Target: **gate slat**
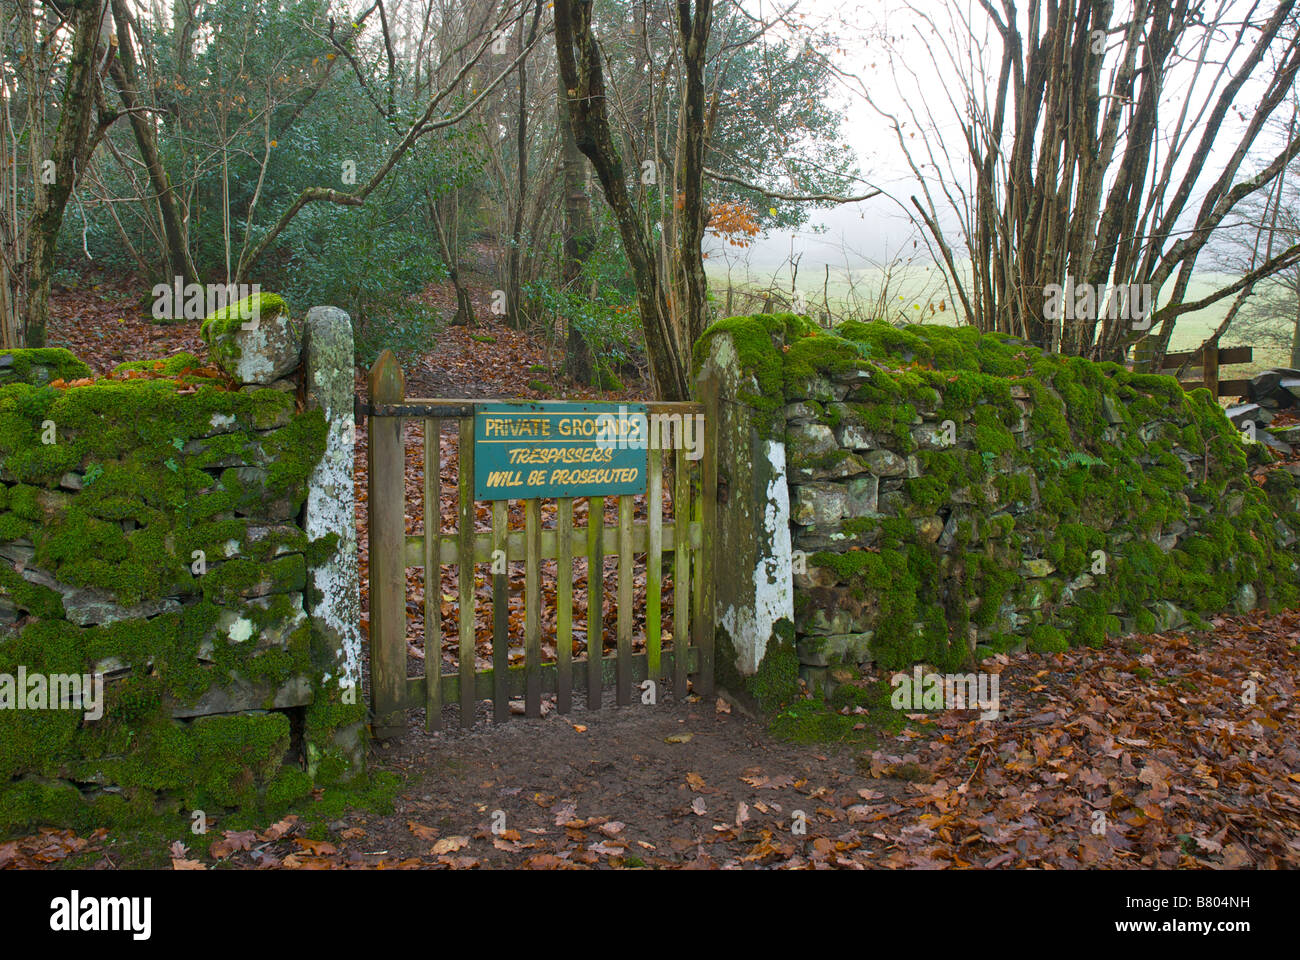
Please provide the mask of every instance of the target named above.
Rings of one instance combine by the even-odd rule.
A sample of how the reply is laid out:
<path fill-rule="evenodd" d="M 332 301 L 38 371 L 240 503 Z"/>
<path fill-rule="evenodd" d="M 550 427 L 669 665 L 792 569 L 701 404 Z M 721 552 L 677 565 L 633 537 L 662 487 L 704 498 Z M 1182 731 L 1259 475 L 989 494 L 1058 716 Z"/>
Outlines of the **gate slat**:
<path fill-rule="evenodd" d="M 663 518 L 662 491 L 663 451 L 661 447 L 654 447 L 649 454 L 649 474 L 647 480 L 648 539 L 646 608 L 645 619 L 646 643 L 649 678 L 659 685 L 661 678 L 662 599 L 662 522 Z"/>
<path fill-rule="evenodd" d="M 603 619 L 602 615 L 603 595 L 603 497 L 590 497 L 588 503 L 588 555 L 587 592 L 588 614 L 587 618 L 588 696 L 588 709 L 597 709 L 601 708 L 601 662 L 603 654 Z"/>
<path fill-rule="evenodd" d="M 688 664 L 690 584 L 689 576 L 690 556 L 688 529 L 690 520 L 689 507 L 689 476 L 684 447 L 678 444 L 674 459 L 674 488 L 673 505 L 675 532 L 674 567 L 673 581 L 674 591 L 673 611 L 674 621 L 673 633 L 674 665 L 674 697 L 680 700 L 685 697 Z"/>
<path fill-rule="evenodd" d="M 540 617 L 541 603 L 540 590 L 541 578 L 539 500 L 532 499 L 524 501 L 525 515 L 526 564 L 525 577 L 525 674 L 526 682 L 525 715 L 530 718 L 539 718 L 541 714 L 541 678 Z"/>
<path fill-rule="evenodd" d="M 509 610 L 508 502 L 503 500 L 492 502 L 492 535 L 493 569 L 497 566 L 497 550 L 501 551 L 505 558 L 501 573 L 493 573 L 493 631 L 494 723 L 503 723 L 509 719 L 508 660 L 509 648 L 508 614 Z"/>
<path fill-rule="evenodd" d="M 473 485 L 474 443 L 474 419 L 468 418 L 460 421 L 458 481 L 459 493 L 459 672 L 461 680 L 460 717 L 461 727 L 473 727 L 475 709 L 474 686 L 475 662 L 474 559 L 473 555 L 475 516 L 476 516 Z"/>
<path fill-rule="evenodd" d="M 616 689 L 618 706 L 626 706 L 631 704 L 631 664 L 632 642 L 634 557 L 632 552 L 633 497 L 625 495 L 618 498 L 619 547 L 618 570 L 617 655 Z"/>
<path fill-rule="evenodd" d="M 558 547 L 557 570 L 557 709 L 560 714 L 570 713 L 572 696 L 572 597 L 573 579 L 572 548 L 573 498 L 561 498 L 557 504 L 557 527 Z"/>
<path fill-rule="evenodd" d="M 424 422 L 424 564 L 425 666 L 426 676 L 434 681 L 426 684 L 426 731 L 441 730 L 441 657 L 442 635 L 441 608 L 441 569 L 437 551 L 437 535 L 441 532 L 440 485 L 440 439 L 442 422 L 440 418 L 426 418 Z"/>

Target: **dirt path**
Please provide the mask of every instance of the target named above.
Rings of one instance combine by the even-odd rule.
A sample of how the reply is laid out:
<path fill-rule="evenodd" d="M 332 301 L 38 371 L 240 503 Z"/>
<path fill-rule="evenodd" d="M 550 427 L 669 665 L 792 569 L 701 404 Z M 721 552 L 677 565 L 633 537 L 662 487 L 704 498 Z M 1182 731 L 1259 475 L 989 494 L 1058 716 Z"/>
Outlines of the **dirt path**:
<path fill-rule="evenodd" d="M 368 852 L 382 851 L 385 858 L 435 865 L 557 868 L 570 865 L 710 867 L 756 865 L 778 859 L 790 867 L 834 853 L 818 808 L 865 803 L 861 790 L 877 798 L 902 791 L 902 782 L 874 780 L 856 773 L 853 749 L 799 746 L 772 740 L 760 725 L 724 703 L 666 703 L 591 711 L 579 707 L 570 716 L 514 721 L 495 729 L 481 722 L 474 730 L 426 734 L 414 724 L 403 741 L 373 748 L 375 766 L 404 774 L 412 785 L 398 798 L 393 816 L 354 821 L 367 835 Z M 792 829 L 801 816 L 812 824 L 805 834 Z"/>

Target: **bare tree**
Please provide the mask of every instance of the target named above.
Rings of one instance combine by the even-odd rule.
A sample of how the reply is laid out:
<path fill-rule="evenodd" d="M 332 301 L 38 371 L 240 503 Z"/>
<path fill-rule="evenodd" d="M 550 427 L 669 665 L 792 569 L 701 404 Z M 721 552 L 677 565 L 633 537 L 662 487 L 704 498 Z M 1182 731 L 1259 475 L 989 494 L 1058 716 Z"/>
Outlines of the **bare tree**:
<path fill-rule="evenodd" d="M 141 101 L 136 49 L 139 27 L 124 0 L 110 0 L 116 30 L 117 56 L 110 60 L 110 71 L 117 88 L 119 97 L 128 115 L 137 146 L 144 163 L 156 201 L 165 236 L 165 250 L 168 277 L 180 276 L 185 284 L 198 279 L 198 274 L 189 252 L 184 212 L 162 161 L 159 149 L 156 124 Z"/>
<path fill-rule="evenodd" d="M 968 322 L 1072 354 L 1119 360 L 1141 339 L 1151 360 L 1163 356 L 1178 317 L 1239 293 L 1250 283 L 1300 262 L 1300 245 L 1278 250 L 1239 280 L 1191 303 L 1185 297 L 1200 254 L 1237 204 L 1268 185 L 1300 150 L 1300 137 L 1260 160 L 1253 155 L 1261 131 L 1286 99 L 1300 69 L 1300 40 L 1293 0 L 1007 0 L 945 1 L 938 8 L 907 5 L 913 24 L 908 38 L 882 37 L 890 72 L 908 93 L 901 108 L 890 109 L 864 81 L 859 92 L 888 120 L 920 191 L 907 199 L 948 273 Z M 1044 289 L 1069 277 L 1099 295 L 1095 312 L 1056 324 L 1044 312 Z M 1136 284 L 1159 299 L 1152 317 L 1133 318 L 1123 299 Z M 942 99 L 919 78 L 933 70 L 944 80 Z M 922 47 L 927 64 L 913 66 L 907 43 Z M 953 148 L 941 115 L 961 134 Z"/>
<path fill-rule="evenodd" d="M 1300 241 L 1300 163 L 1294 163 L 1279 175 L 1266 196 L 1255 195 L 1243 202 L 1236 214 L 1242 222 L 1226 229 L 1219 245 L 1219 262 L 1225 270 L 1235 274 L 1250 274 L 1262 260 L 1270 259 L 1275 251 Z M 1294 264 L 1244 288 L 1205 345 L 1216 346 L 1223 335 L 1228 333 L 1253 345 L 1285 350 L 1292 368 L 1300 366 L 1300 264 Z M 1291 114 L 1284 124 L 1277 125 L 1285 142 L 1294 137 L 1300 124 L 1300 97 L 1293 93 Z"/>
<path fill-rule="evenodd" d="M 44 346 L 56 245 L 68 203 L 93 151 L 119 114 L 105 105 L 100 79 L 114 53 L 104 36 L 108 0 L 68 0 L 44 5 L 43 16 L 28 2 L 0 14 L 0 32 L 7 47 L 11 41 L 8 31 L 14 29 L 25 51 L 20 65 L 25 96 L 20 95 L 18 79 L 5 70 L 0 77 L 6 145 L 0 183 L 5 187 L 6 207 L 0 243 L 0 268 L 3 341 L 11 345 Z M 52 138 L 47 136 L 45 95 L 66 45 L 66 59 L 58 99 L 58 120 Z M 27 139 L 29 149 L 20 168 L 19 141 Z"/>

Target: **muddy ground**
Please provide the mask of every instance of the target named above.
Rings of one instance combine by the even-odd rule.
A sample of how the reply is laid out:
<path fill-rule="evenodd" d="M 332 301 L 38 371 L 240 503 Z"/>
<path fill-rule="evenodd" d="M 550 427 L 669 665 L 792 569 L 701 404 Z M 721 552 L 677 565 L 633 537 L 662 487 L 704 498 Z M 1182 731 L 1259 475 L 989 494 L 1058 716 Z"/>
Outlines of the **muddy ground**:
<path fill-rule="evenodd" d="M 355 817 L 353 825 L 367 831 L 371 854 L 402 860 L 427 857 L 443 842 L 441 859 L 458 866 L 554 866 L 571 865 L 724 867 L 823 857 L 833 851 L 834 823 L 817 810 L 852 807 L 900 793 L 907 784 L 858 774 L 855 748 L 822 744 L 815 748 L 773 740 L 762 725 L 724 700 L 665 701 L 592 711 L 580 704 L 566 717 L 553 712 L 541 719 L 516 718 L 496 728 L 487 719 L 488 703 L 475 729 L 425 733 L 423 712 L 411 712 L 412 727 L 400 741 L 375 745 L 375 766 L 401 773 L 411 784 L 396 801 L 393 817 Z M 446 724 L 457 724 L 456 709 L 447 709 Z M 807 831 L 798 831 L 801 810 Z"/>

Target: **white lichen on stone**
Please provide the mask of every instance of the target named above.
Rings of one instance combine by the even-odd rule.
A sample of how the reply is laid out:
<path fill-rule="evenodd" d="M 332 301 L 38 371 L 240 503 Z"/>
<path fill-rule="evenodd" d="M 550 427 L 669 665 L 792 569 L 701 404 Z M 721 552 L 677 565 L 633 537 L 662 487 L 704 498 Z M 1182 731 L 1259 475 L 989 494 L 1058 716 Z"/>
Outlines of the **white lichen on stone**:
<path fill-rule="evenodd" d="M 253 633 L 253 624 L 250 620 L 243 618 L 238 618 L 229 629 L 228 636 L 231 642 L 238 643 L 243 643 L 250 639 Z"/>
<path fill-rule="evenodd" d="M 785 445 L 769 439 L 764 452 L 772 470 L 767 488 L 762 528 L 770 551 L 760 558 L 753 571 L 753 607 L 727 607 L 720 620 L 730 636 L 737 655 L 736 667 L 743 676 L 755 673 L 766 652 L 767 643 L 780 619 L 793 619 L 793 559 Z"/>

